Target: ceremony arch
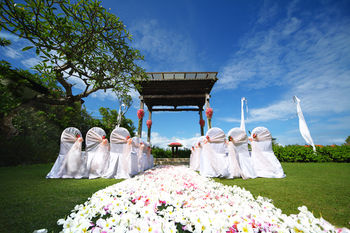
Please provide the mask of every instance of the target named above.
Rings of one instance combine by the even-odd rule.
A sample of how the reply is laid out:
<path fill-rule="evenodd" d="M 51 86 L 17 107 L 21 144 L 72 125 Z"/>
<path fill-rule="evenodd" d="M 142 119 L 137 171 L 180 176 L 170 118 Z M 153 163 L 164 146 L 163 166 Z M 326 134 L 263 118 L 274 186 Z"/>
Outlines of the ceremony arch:
<path fill-rule="evenodd" d="M 144 105 L 145 103 L 149 111 L 147 141 L 150 142 L 151 134 L 152 116 L 152 112 L 157 111 L 168 111 L 172 112 L 177 111 L 198 111 L 200 122 L 204 122 L 203 117 L 203 106 L 205 105 L 207 109 L 210 108 L 209 102 L 210 96 L 210 92 L 213 86 L 218 79 L 217 76 L 218 72 L 147 72 L 148 80 L 139 82 L 140 106 L 141 111 L 144 113 Z M 142 137 L 142 128 L 143 113 L 139 117 L 138 130 L 138 136 Z M 202 137 L 204 134 L 204 124 L 200 123 L 200 130 Z M 211 128 L 211 119 L 207 117 L 207 122 L 208 128 Z"/>

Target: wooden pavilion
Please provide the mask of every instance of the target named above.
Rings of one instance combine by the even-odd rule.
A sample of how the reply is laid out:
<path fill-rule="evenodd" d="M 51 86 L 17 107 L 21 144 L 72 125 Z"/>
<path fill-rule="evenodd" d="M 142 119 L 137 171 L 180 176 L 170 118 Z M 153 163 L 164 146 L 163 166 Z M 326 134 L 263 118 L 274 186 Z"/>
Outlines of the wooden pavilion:
<path fill-rule="evenodd" d="M 140 104 L 140 109 L 144 109 L 144 103 L 147 106 L 149 114 L 149 120 L 152 120 L 152 112 L 157 111 L 198 111 L 200 121 L 203 121 L 203 114 L 202 114 L 204 105 L 209 108 L 210 91 L 217 80 L 217 72 L 151 72 L 147 74 L 148 80 L 139 82 Z M 142 131 L 142 117 L 139 121 L 138 130 L 138 136 L 141 137 Z M 148 127 L 148 135 L 147 139 L 150 143 L 151 127 Z M 211 120 L 207 119 L 208 128 L 211 128 Z M 200 126 L 201 135 L 204 135 L 203 125 Z"/>

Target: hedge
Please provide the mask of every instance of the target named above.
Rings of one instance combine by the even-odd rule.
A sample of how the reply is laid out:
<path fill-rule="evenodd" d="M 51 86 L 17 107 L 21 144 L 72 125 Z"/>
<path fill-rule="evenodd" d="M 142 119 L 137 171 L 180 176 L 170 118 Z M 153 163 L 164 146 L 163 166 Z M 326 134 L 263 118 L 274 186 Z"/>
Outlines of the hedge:
<path fill-rule="evenodd" d="M 340 146 L 336 145 L 326 146 L 316 146 L 316 153 L 313 152 L 312 147 L 308 146 L 292 145 L 283 146 L 277 145 L 273 145 L 273 149 L 276 156 L 281 162 L 350 162 L 350 146 L 346 145 L 342 145 Z"/>
<path fill-rule="evenodd" d="M 350 162 L 350 146 L 346 145 L 336 146 L 338 145 L 326 146 L 316 146 L 316 153 L 313 152 L 312 147 L 307 146 L 293 145 L 282 146 L 278 145 L 273 145 L 273 149 L 276 156 L 281 162 Z M 172 153 L 170 149 L 164 149 L 157 147 L 152 147 L 152 155 L 156 158 L 173 158 Z M 191 151 L 185 148 L 183 149 L 179 149 L 177 157 L 182 158 L 189 158 Z"/>

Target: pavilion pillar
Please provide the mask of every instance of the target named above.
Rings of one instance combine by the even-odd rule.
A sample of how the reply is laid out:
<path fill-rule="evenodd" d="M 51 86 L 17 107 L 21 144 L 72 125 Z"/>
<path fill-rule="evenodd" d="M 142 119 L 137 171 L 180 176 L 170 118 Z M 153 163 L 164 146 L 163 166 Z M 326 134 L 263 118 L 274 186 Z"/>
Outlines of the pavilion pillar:
<path fill-rule="evenodd" d="M 199 114 L 200 118 L 200 122 L 203 121 L 203 114 L 202 113 L 203 109 L 201 108 L 200 107 Z M 200 128 L 201 136 L 204 136 L 204 125 L 203 127 L 200 123 Z"/>
<path fill-rule="evenodd" d="M 142 124 L 143 118 L 140 118 L 138 124 L 138 137 L 141 138 L 142 136 Z M 143 98 L 144 97 L 140 96 L 140 109 L 144 109 L 144 103 Z"/>
<path fill-rule="evenodd" d="M 210 102 L 209 104 L 210 95 L 208 94 L 206 94 L 205 105 L 206 105 L 206 109 L 210 108 Z M 208 130 L 211 129 L 211 119 L 207 118 Z"/>
<path fill-rule="evenodd" d="M 151 140 L 151 129 L 152 125 L 148 128 L 147 141 L 149 144 Z M 149 115 L 149 120 L 153 121 L 152 120 L 152 109 L 148 109 Z"/>

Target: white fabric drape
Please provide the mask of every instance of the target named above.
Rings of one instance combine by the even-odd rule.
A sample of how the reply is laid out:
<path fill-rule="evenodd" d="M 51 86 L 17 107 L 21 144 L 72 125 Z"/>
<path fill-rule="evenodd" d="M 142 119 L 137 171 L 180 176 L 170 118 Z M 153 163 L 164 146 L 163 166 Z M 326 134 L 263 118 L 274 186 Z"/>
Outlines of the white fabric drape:
<path fill-rule="evenodd" d="M 200 157 L 200 174 L 207 177 L 229 177 L 228 163 L 229 157 L 228 159 L 228 154 L 227 145 L 225 142 L 225 133 L 220 129 L 215 127 L 210 129 L 209 129 L 206 135 L 206 139 L 203 144 L 202 151 Z"/>
<path fill-rule="evenodd" d="M 274 178 L 284 178 L 285 176 L 283 169 L 280 163 L 276 157 L 272 149 L 272 138 L 270 133 L 267 128 L 263 127 L 257 127 L 252 131 L 252 135 L 256 135 L 256 137 L 253 137 L 251 142 L 252 150 L 252 161 L 255 173 L 256 173 L 257 177 Z"/>
<path fill-rule="evenodd" d="M 71 164 L 68 171 L 69 171 L 71 178 L 79 172 L 77 171 L 74 172 L 75 166 L 79 166 L 79 159 L 76 158 L 81 158 L 82 154 L 81 149 L 81 142 L 77 139 L 82 138 L 82 134 L 78 129 L 73 127 L 69 127 L 64 130 L 61 135 L 60 149 L 59 154 L 51 170 L 47 175 L 46 178 L 61 178 L 68 175 L 67 172 L 67 161 L 66 157 L 69 157 L 69 161 L 76 160 L 75 164 Z"/>
<path fill-rule="evenodd" d="M 132 177 L 134 174 L 134 167 L 136 163 L 137 165 L 137 159 L 136 157 L 132 155 L 132 144 L 133 140 L 130 138 L 130 134 L 129 133 L 125 128 L 119 127 L 120 128 L 116 128 L 113 132 L 115 133 L 114 138 L 114 143 L 123 143 L 124 145 L 123 150 L 121 154 L 119 154 L 119 158 L 117 168 L 117 172 L 115 176 L 115 178 L 120 179 L 124 179 Z M 122 132 L 122 134 L 119 133 Z M 126 134 L 127 131 L 127 136 Z"/>
<path fill-rule="evenodd" d="M 108 162 L 103 177 L 106 178 L 117 178 L 117 174 L 119 158 L 120 155 L 123 154 L 124 149 L 126 146 L 128 137 L 130 137 L 130 135 L 127 129 L 120 127 L 116 127 L 112 132 L 110 138 L 110 154 Z"/>
<path fill-rule="evenodd" d="M 144 146 L 143 147 L 143 170 L 147 170 L 151 168 L 150 151 L 150 144 L 146 142 L 143 142 Z"/>
<path fill-rule="evenodd" d="M 316 149 L 314 143 L 307 125 L 301 109 L 300 103 L 300 99 L 295 96 L 293 98 L 297 105 L 297 112 L 299 120 L 299 129 L 302 136 L 307 143 L 312 146 L 314 151 L 316 152 Z"/>
<path fill-rule="evenodd" d="M 203 146 L 204 140 L 205 140 L 205 136 L 202 136 L 197 139 L 197 140 L 194 147 L 196 149 L 194 149 L 192 165 L 192 169 L 199 171 L 200 169 L 200 159 Z"/>
<path fill-rule="evenodd" d="M 248 148 L 248 138 L 246 134 L 246 132 L 239 128 L 233 128 L 228 132 L 228 136 L 232 138 L 231 144 L 233 145 L 238 161 L 240 167 L 241 173 L 242 178 L 246 179 L 251 178 L 256 178 L 256 176 L 251 159 L 251 157 Z"/>
<path fill-rule="evenodd" d="M 140 138 L 136 137 L 133 137 L 132 140 L 132 152 L 131 156 L 134 158 L 130 161 L 133 161 L 132 165 L 131 163 L 132 174 L 135 175 L 142 171 L 143 169 L 143 148 L 143 144 Z"/>
<path fill-rule="evenodd" d="M 106 134 L 102 128 L 98 127 L 93 127 L 87 132 L 86 139 L 86 153 L 87 161 L 86 166 L 88 173 L 88 179 L 92 179 L 100 177 L 103 177 L 109 158 L 109 144 L 107 139 L 105 138 Z"/>

